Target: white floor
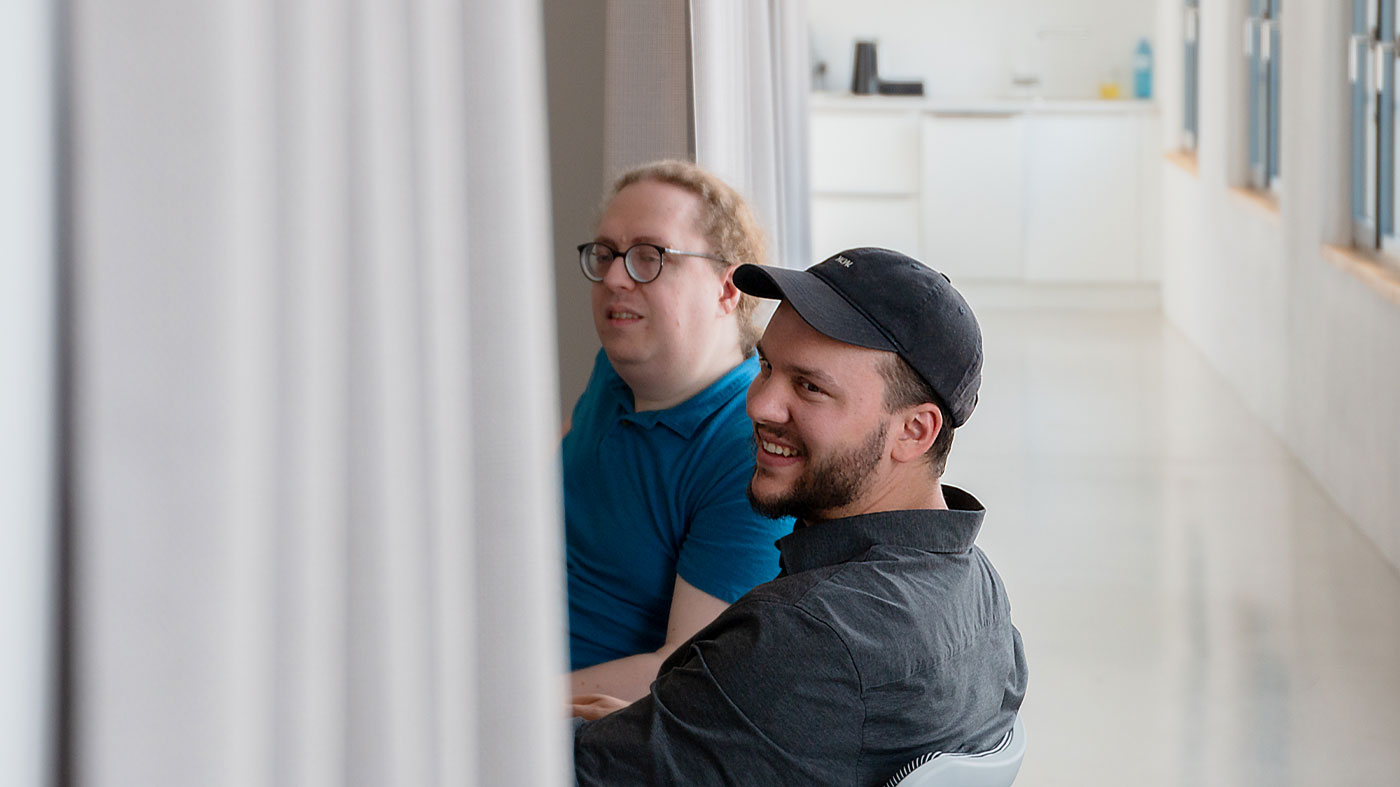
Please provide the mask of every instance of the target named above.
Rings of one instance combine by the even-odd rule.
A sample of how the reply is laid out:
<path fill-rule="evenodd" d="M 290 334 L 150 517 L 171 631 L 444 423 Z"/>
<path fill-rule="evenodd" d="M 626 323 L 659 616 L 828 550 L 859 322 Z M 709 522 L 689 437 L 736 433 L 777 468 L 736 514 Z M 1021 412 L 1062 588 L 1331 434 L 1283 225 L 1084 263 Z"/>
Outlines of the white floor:
<path fill-rule="evenodd" d="M 1400 573 L 1387 562 L 1153 306 L 1134 299 L 1129 308 L 1104 308 L 1103 299 L 1090 299 L 1091 310 L 1068 308 L 1060 297 L 1039 308 L 971 295 L 983 323 L 987 358 L 980 407 L 955 440 L 946 479 L 975 493 L 989 509 L 980 542 L 1004 576 L 1032 673 L 1024 711 L 1030 746 L 1017 787 L 1072 785 L 1194 786 L 1400 785 Z"/>

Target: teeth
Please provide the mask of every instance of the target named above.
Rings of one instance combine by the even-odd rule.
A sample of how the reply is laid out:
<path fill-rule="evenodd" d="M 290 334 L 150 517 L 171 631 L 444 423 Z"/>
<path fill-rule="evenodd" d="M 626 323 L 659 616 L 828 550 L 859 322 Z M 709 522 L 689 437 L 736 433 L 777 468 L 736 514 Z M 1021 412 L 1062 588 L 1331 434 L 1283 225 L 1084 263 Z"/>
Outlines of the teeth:
<path fill-rule="evenodd" d="M 623 311 L 614 311 L 609 314 L 610 318 L 617 319 L 640 319 L 640 315 L 631 312 Z"/>
<path fill-rule="evenodd" d="M 762 441 L 762 447 L 766 452 L 783 456 L 788 457 L 799 455 L 796 450 L 767 441 Z"/>

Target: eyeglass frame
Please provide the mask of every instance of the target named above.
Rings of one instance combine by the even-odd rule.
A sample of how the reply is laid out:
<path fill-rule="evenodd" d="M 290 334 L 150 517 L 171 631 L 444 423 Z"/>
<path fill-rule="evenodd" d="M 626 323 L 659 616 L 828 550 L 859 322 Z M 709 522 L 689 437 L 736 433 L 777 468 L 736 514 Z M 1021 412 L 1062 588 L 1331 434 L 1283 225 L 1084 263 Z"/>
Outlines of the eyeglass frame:
<path fill-rule="evenodd" d="M 579 264 L 586 279 L 599 284 L 604 280 L 604 276 L 594 277 L 590 275 L 585 260 L 585 249 L 591 246 L 600 246 L 612 252 L 613 258 L 609 265 L 621 258 L 624 264 L 624 269 L 631 280 L 639 284 L 649 283 L 659 278 L 664 267 L 667 254 L 699 257 L 729 264 L 724 258 L 704 253 L 675 249 L 648 242 L 635 243 L 624 252 L 600 241 L 592 241 L 578 245 Z M 657 250 L 660 256 L 656 275 L 649 279 L 640 279 L 633 270 L 632 264 L 628 258 L 634 250 L 645 246 Z"/>

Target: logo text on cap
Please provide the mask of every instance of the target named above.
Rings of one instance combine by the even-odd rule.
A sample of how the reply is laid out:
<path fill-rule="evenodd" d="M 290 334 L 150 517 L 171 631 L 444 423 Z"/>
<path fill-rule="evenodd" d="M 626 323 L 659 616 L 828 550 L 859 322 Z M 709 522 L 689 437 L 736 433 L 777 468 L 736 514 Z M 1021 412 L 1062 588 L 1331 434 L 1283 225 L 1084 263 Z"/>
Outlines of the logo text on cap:
<path fill-rule="evenodd" d="M 843 266 L 848 268 L 852 266 L 853 262 L 843 256 L 838 255 L 833 261 Z"/>

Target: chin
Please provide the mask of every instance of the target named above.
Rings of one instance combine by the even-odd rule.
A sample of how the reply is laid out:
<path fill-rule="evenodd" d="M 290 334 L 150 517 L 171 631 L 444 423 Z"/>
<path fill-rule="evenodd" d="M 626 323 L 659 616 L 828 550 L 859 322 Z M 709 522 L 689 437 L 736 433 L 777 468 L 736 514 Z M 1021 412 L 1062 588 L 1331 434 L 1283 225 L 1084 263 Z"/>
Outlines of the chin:
<path fill-rule="evenodd" d="M 766 484 L 756 475 L 749 485 L 747 492 L 750 501 L 756 506 L 764 506 L 769 507 L 782 502 L 786 499 L 790 490 L 785 486 L 776 489 L 774 484 Z"/>
<path fill-rule="evenodd" d="M 612 361 L 619 362 L 630 362 L 644 359 L 645 355 L 639 348 L 631 344 L 603 339 L 602 344 L 604 350 Z"/>

